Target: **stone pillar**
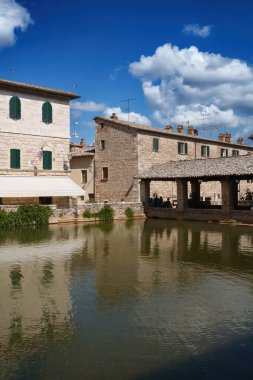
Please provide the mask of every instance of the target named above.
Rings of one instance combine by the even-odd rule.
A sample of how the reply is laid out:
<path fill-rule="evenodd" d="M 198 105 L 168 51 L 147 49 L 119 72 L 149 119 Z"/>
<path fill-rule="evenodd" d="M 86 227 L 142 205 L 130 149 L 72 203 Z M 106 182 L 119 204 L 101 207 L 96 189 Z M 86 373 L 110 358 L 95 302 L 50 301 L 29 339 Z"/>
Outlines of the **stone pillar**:
<path fill-rule="evenodd" d="M 225 214 L 229 214 L 231 210 L 235 209 L 237 194 L 237 184 L 235 180 L 229 177 L 225 178 L 226 179 L 221 180 L 222 200 L 222 210 Z"/>
<path fill-rule="evenodd" d="M 192 180 L 190 181 L 191 185 L 192 203 L 192 207 L 197 207 L 200 203 L 200 182 L 197 180 Z"/>
<path fill-rule="evenodd" d="M 140 201 L 144 203 L 145 207 L 148 207 L 149 203 L 150 195 L 150 180 L 141 180 L 139 184 L 140 188 Z"/>
<path fill-rule="evenodd" d="M 187 180 L 183 179 L 179 179 L 178 181 L 177 179 L 177 208 L 182 211 L 187 208 L 188 208 L 188 197 L 187 184 Z"/>

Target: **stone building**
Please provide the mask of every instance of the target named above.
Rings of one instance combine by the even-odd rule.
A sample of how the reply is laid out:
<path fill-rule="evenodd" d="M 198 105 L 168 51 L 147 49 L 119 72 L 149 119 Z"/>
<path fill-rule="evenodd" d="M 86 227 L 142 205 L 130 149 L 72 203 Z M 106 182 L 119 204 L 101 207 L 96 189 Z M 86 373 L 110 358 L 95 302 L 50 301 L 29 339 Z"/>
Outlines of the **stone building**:
<path fill-rule="evenodd" d="M 12 205 L 26 203 L 53 203 L 63 207 L 69 206 L 69 198 L 84 195 L 83 191 L 70 180 L 69 164 L 68 160 L 70 129 L 70 101 L 80 97 L 74 93 L 47 88 L 0 79 L 0 203 L 4 205 Z"/>
<path fill-rule="evenodd" d="M 167 126 L 163 129 L 153 127 L 126 121 L 119 120 L 114 113 L 111 118 L 99 117 L 95 117 L 96 129 L 96 141 L 95 145 L 96 155 L 95 192 L 97 201 L 102 201 L 106 200 L 115 201 L 136 201 L 140 200 L 140 185 L 136 176 L 138 172 L 149 169 L 154 165 L 175 161 L 244 155 L 253 152 L 253 147 L 244 145 L 243 139 L 239 138 L 236 143 L 232 142 L 230 134 L 219 134 L 219 139 L 216 140 L 199 136 L 197 131 L 190 125 L 185 133 L 182 125 L 178 126 L 175 132 L 171 126 Z M 150 187 L 151 194 L 157 192 L 164 197 L 169 196 L 176 199 L 177 190 L 175 181 L 166 182 L 160 181 L 153 181 Z M 209 197 L 214 202 L 219 202 L 221 195 L 221 190 L 220 183 L 216 182 L 208 183 L 203 182 L 201 185 L 201 198 Z M 242 194 L 251 184 L 244 180 L 241 185 L 241 190 Z"/>
<path fill-rule="evenodd" d="M 90 201 L 94 200 L 95 196 L 94 170 L 95 166 L 95 149 L 94 145 L 90 146 L 86 145 L 83 138 L 80 143 L 70 143 L 70 152 L 69 156 L 71 173 L 70 176 L 73 181 L 85 191 L 85 194 L 82 198 L 83 201 Z"/>

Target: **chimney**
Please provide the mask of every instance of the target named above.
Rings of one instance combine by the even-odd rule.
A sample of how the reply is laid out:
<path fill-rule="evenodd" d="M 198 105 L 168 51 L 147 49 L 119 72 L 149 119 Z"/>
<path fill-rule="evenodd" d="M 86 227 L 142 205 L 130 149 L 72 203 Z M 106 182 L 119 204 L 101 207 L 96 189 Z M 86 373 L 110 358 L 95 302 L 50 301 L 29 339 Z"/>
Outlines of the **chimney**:
<path fill-rule="evenodd" d="M 193 126 L 189 126 L 187 130 L 187 131 L 189 135 L 194 135 L 195 133 L 194 134 L 194 130 Z"/>
<path fill-rule="evenodd" d="M 173 131 L 173 127 L 170 125 L 166 125 L 164 128 L 164 130 L 169 131 Z"/>
<path fill-rule="evenodd" d="M 118 120 L 118 118 L 116 114 L 117 113 L 112 113 L 111 117 L 109 118 L 116 120 Z"/>
<path fill-rule="evenodd" d="M 240 136 L 237 140 L 237 144 L 242 145 L 244 144 L 244 139 L 241 137 Z"/>
<path fill-rule="evenodd" d="M 225 142 L 224 141 L 225 135 L 223 133 L 219 133 L 218 137 L 219 141 Z"/>
<path fill-rule="evenodd" d="M 231 143 L 231 134 L 227 133 L 225 135 L 225 142 L 230 143 Z"/>
<path fill-rule="evenodd" d="M 183 125 L 178 125 L 177 130 L 178 133 L 183 133 Z"/>
<path fill-rule="evenodd" d="M 82 138 L 80 142 L 81 147 L 84 148 L 86 144 L 84 139 Z"/>

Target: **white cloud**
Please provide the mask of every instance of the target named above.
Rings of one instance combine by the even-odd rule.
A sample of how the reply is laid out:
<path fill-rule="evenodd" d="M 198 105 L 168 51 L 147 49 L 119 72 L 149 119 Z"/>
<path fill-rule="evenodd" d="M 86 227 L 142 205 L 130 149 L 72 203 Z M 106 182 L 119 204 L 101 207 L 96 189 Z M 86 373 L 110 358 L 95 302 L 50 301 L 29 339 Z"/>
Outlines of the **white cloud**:
<path fill-rule="evenodd" d="M 184 25 L 183 32 L 184 33 L 188 35 L 191 34 L 195 36 L 196 36 L 200 37 L 205 38 L 209 36 L 211 31 L 211 26 L 205 26 L 201 27 L 197 24 L 186 24 L 188 25 Z"/>
<path fill-rule="evenodd" d="M 28 25 L 33 23 L 29 12 L 27 9 L 20 5 L 14 0 L 0 0 L 0 48 L 2 47 L 11 46 L 15 44 L 16 40 L 15 31 L 19 29 L 24 32 L 27 29 Z"/>
<path fill-rule="evenodd" d="M 100 112 L 105 110 L 106 106 L 105 104 L 101 103 L 95 103 L 94 101 L 90 101 L 82 102 L 76 101 L 71 104 L 71 110 L 74 116 L 82 116 L 80 115 L 84 112 Z"/>
<path fill-rule="evenodd" d="M 127 121 L 139 123 L 143 124 L 150 125 L 150 123 L 149 119 L 145 116 L 138 113 L 132 112 L 127 113 L 122 111 L 120 107 L 107 107 L 105 111 L 104 110 L 104 115 L 107 117 L 109 117 L 113 114 L 111 113 L 116 113 L 119 119 Z"/>
<path fill-rule="evenodd" d="M 113 81 L 116 80 L 117 77 L 120 72 L 126 68 L 124 66 L 120 66 L 115 68 L 114 68 L 113 72 L 109 75 L 109 79 Z"/>
<path fill-rule="evenodd" d="M 157 48 L 153 56 L 141 56 L 139 61 L 131 63 L 128 70 L 142 81 L 144 95 L 153 113 L 154 119 L 160 123 L 167 124 L 171 122 L 180 123 L 186 120 L 196 126 L 201 124 L 201 116 L 202 112 L 210 114 L 207 124 L 215 125 L 219 128 L 245 128 L 251 120 L 248 116 L 253 112 L 253 71 L 251 67 L 239 59 L 227 58 L 215 53 L 202 52 L 193 46 L 183 49 L 170 45 L 169 43 Z"/>

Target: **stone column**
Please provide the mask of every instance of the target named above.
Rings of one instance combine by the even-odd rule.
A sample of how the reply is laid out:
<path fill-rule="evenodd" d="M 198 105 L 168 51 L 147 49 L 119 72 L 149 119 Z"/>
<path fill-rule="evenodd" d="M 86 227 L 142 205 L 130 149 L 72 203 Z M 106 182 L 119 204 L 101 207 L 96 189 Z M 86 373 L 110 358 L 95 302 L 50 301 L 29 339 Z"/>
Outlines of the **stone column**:
<path fill-rule="evenodd" d="M 192 180 L 190 181 L 191 185 L 192 203 L 192 207 L 197 207 L 200 203 L 200 182 L 197 180 Z"/>
<path fill-rule="evenodd" d="M 145 207 L 148 207 L 149 203 L 150 195 L 150 180 L 141 180 L 139 185 L 140 187 L 140 201 L 144 203 Z"/>
<path fill-rule="evenodd" d="M 183 179 L 179 179 L 178 181 L 177 179 L 177 209 L 178 209 L 182 211 L 187 208 L 188 208 L 188 197 L 187 184 L 187 180 Z"/>
<path fill-rule="evenodd" d="M 235 209 L 235 204 L 236 192 L 237 184 L 234 179 L 233 179 L 229 177 L 226 178 L 221 180 L 222 200 L 222 210 L 225 214 L 229 214 L 231 210 Z"/>

